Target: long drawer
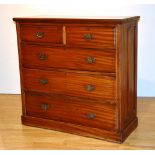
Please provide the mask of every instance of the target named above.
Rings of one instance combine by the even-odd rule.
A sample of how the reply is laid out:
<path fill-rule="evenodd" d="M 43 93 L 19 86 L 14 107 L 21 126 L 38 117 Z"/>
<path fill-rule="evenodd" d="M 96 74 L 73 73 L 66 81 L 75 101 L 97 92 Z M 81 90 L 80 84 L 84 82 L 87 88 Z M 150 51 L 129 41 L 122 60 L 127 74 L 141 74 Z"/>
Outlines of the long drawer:
<path fill-rule="evenodd" d="M 37 42 L 46 43 L 44 42 L 58 44 L 62 44 L 62 26 L 54 25 L 42 25 L 28 24 L 30 25 L 26 24 L 28 25 L 21 25 L 21 37 L 22 41 Z"/>
<path fill-rule="evenodd" d="M 46 119 L 51 119 L 59 121 L 67 122 L 87 126 L 91 126 L 97 128 L 109 129 L 114 130 L 115 128 L 115 120 L 116 122 L 115 113 L 115 105 L 98 103 L 93 103 L 92 101 L 88 100 L 84 100 L 74 99 L 66 97 L 63 97 L 59 95 L 57 96 L 49 96 L 42 94 L 30 93 L 26 93 L 25 97 L 26 99 L 26 112 L 28 116 L 38 117 Z"/>
<path fill-rule="evenodd" d="M 116 31 L 115 27 L 102 27 L 84 26 L 67 26 L 66 29 L 66 44 L 70 46 L 80 47 L 85 48 L 92 48 L 115 49 L 116 47 Z"/>
<path fill-rule="evenodd" d="M 115 77 L 105 76 L 101 75 L 97 75 L 90 72 L 89 74 L 84 72 L 80 72 L 60 71 L 50 71 L 31 69 L 23 69 L 24 88 L 28 90 L 32 90 L 36 91 L 54 93 L 64 94 L 76 96 L 81 97 L 90 98 L 94 99 L 95 98 L 111 100 L 115 99 L 116 90 Z"/>
<path fill-rule="evenodd" d="M 48 67 L 63 68 L 81 70 L 98 71 L 109 72 L 113 72 L 113 74 L 116 70 L 115 66 L 116 62 L 115 57 L 116 53 L 112 51 L 90 50 L 83 49 L 69 48 L 68 49 L 62 48 L 58 48 L 42 46 L 28 45 L 23 44 L 22 47 L 23 61 L 23 65 L 26 67 L 34 67 L 32 68 L 39 67 Z"/>

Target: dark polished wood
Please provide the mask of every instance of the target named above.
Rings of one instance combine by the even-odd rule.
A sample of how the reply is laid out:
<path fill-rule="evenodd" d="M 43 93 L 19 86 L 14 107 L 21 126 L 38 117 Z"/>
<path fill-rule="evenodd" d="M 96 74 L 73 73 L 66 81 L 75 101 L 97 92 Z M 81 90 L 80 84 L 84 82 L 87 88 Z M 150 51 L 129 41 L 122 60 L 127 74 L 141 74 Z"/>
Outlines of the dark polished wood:
<path fill-rule="evenodd" d="M 138 123 L 137 114 L 137 104 L 136 102 L 137 92 L 137 26 L 139 16 L 134 17 L 115 17 L 100 19 L 76 19 L 40 18 L 13 18 L 16 23 L 19 55 L 23 112 L 22 117 L 22 124 L 67 132 L 95 138 L 104 139 L 119 142 L 123 142 L 136 127 Z"/>

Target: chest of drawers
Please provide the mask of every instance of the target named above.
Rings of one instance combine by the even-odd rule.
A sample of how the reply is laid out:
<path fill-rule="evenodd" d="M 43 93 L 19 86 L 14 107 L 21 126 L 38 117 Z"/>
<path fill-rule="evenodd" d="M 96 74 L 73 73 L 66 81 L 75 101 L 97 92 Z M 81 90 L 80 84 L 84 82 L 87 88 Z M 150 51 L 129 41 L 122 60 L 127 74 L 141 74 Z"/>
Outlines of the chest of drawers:
<path fill-rule="evenodd" d="M 123 142 L 128 136 L 137 126 L 137 103 L 136 105 L 137 90 L 137 25 L 139 18 L 138 16 L 135 17 L 114 17 L 99 19 L 76 19 L 44 18 L 16 18 L 12 19 L 16 22 L 19 57 L 21 84 L 22 106 L 22 124 L 51 129 L 91 137 L 119 142 Z"/>

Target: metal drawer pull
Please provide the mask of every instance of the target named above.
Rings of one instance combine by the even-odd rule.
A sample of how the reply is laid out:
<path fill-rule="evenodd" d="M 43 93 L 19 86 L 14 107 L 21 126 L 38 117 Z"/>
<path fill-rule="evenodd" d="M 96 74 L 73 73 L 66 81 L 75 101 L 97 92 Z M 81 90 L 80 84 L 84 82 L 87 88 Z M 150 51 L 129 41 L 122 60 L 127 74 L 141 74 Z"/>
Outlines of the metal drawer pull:
<path fill-rule="evenodd" d="M 37 32 L 36 35 L 38 38 L 43 38 L 44 36 L 44 32 Z"/>
<path fill-rule="evenodd" d="M 94 57 L 87 57 L 86 62 L 89 64 L 91 64 L 95 62 L 96 61 Z"/>
<path fill-rule="evenodd" d="M 44 53 L 39 53 L 38 55 L 38 59 L 41 60 L 46 60 L 47 59 L 47 55 Z"/>
<path fill-rule="evenodd" d="M 96 118 L 96 114 L 92 113 L 87 113 L 86 116 L 88 119 L 95 119 Z"/>
<path fill-rule="evenodd" d="M 85 90 L 89 91 L 93 91 L 95 88 L 96 87 L 90 84 L 89 84 L 85 86 Z"/>
<path fill-rule="evenodd" d="M 47 103 L 43 103 L 40 105 L 41 109 L 46 110 L 48 110 L 49 106 Z"/>
<path fill-rule="evenodd" d="M 91 34 L 85 34 L 84 37 L 85 40 L 92 40 L 93 39 L 93 35 Z"/>
<path fill-rule="evenodd" d="M 44 85 L 48 83 L 48 80 L 46 79 L 42 79 L 38 82 L 40 82 L 40 84 Z"/>

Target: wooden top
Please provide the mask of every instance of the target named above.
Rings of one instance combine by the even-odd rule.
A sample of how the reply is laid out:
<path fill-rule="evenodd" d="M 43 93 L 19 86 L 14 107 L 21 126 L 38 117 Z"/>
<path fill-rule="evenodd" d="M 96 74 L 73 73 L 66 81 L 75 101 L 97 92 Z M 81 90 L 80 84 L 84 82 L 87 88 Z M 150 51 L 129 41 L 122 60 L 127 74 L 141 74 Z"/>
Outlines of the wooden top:
<path fill-rule="evenodd" d="M 131 17 L 127 16 L 108 16 L 92 17 L 77 17 L 71 18 L 73 17 L 62 18 L 47 16 L 33 16 L 31 17 L 17 17 L 13 18 L 14 21 L 21 22 L 46 22 L 63 23 L 82 23 L 80 22 L 85 23 L 99 23 L 101 24 L 106 22 L 107 23 L 120 23 L 136 20 L 137 22 L 140 18 L 140 16 L 135 16 Z"/>

